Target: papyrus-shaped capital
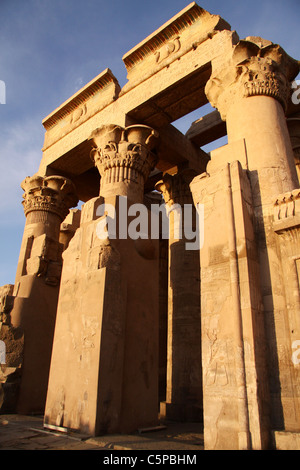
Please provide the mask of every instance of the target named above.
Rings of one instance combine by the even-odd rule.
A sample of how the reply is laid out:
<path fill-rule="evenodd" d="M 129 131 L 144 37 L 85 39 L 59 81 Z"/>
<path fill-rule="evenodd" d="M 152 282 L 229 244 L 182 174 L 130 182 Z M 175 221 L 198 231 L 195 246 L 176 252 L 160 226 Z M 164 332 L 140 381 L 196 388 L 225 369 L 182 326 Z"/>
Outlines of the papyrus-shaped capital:
<path fill-rule="evenodd" d="M 135 125 L 124 128 L 113 124 L 108 124 L 97 129 L 91 134 L 90 139 L 93 143 L 93 148 L 91 152 L 91 157 L 98 169 L 100 174 L 103 179 L 104 184 L 119 183 L 126 181 L 139 184 L 144 184 L 150 173 L 154 168 L 157 161 L 157 148 L 159 136 L 157 131 L 148 126 L 142 125 Z"/>
<path fill-rule="evenodd" d="M 78 202 L 78 198 L 76 194 L 75 186 L 73 185 L 72 181 L 67 178 L 60 176 L 54 176 L 43 177 L 39 175 L 35 175 L 32 177 L 26 177 L 21 184 L 21 186 L 24 191 L 22 204 L 23 204 L 25 215 L 27 216 L 30 212 L 37 211 L 51 212 L 57 214 L 62 222 L 69 212 L 69 209 L 76 206 Z"/>
<path fill-rule="evenodd" d="M 244 40 L 240 40 L 230 51 L 224 53 L 224 61 L 212 62 L 212 74 L 205 87 L 205 93 L 213 107 L 218 108 L 223 120 L 226 120 L 227 111 L 233 103 L 242 98 L 254 96 L 269 96 L 280 102 L 285 110 L 291 95 L 291 83 L 299 72 L 299 62 L 290 57 L 280 46 L 271 42 L 258 37 L 249 37 Z"/>

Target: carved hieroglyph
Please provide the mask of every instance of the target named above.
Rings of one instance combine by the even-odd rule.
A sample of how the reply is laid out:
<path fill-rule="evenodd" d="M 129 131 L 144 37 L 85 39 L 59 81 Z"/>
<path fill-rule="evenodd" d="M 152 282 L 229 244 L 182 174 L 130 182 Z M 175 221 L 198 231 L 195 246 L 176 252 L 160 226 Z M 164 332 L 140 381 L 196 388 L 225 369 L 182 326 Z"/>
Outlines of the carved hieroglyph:
<path fill-rule="evenodd" d="M 263 381 L 265 374 L 264 328 L 261 313 L 261 304 L 259 284 L 259 269 L 253 223 L 252 197 L 250 183 L 246 172 L 242 170 L 241 163 L 236 161 L 214 170 L 209 174 L 197 176 L 191 184 L 194 201 L 204 205 L 205 220 L 204 227 L 204 244 L 200 251 L 201 283 L 201 314 L 204 427 L 205 445 L 207 449 L 222 448 L 249 448 L 250 436 L 252 449 L 264 447 L 266 439 L 265 420 L 266 409 L 261 410 L 260 403 L 268 401 L 267 386 Z"/>
<path fill-rule="evenodd" d="M 278 331 L 277 335 L 278 347 L 278 358 L 276 358 L 280 365 L 281 387 L 281 398 L 283 405 L 282 410 L 285 424 L 289 429 L 298 431 L 299 427 L 300 407 L 300 402 L 299 398 L 300 394 L 299 384 L 300 374 L 300 366 L 298 360 L 293 360 L 293 348 L 297 347 L 300 335 L 300 318 L 299 316 L 300 306 L 300 188 L 278 195 L 274 200 L 274 215 L 273 228 L 277 236 L 277 241 L 280 248 L 283 284 L 287 306 L 287 310 L 284 315 L 278 315 L 277 322 L 281 321 L 281 327 Z"/>
<path fill-rule="evenodd" d="M 256 289 L 254 299 L 261 293 L 267 339 L 260 338 L 257 351 L 261 350 L 265 340 L 269 344 L 264 354 L 259 353 L 260 357 L 267 357 L 269 364 L 269 378 L 270 398 L 258 392 L 264 402 L 269 402 L 271 422 L 266 428 L 284 426 L 288 429 L 295 429 L 296 413 L 289 410 L 297 408 L 298 400 L 287 362 L 288 350 L 290 341 L 288 328 L 290 312 L 288 297 L 283 290 L 285 268 L 279 252 L 278 242 L 272 228 L 273 200 L 278 194 L 291 192 L 298 186 L 293 153 L 286 123 L 285 112 L 290 94 L 290 82 L 296 77 L 299 70 L 299 63 L 290 57 L 280 46 L 256 37 L 251 37 L 241 41 L 225 54 L 221 60 L 212 61 L 212 74 L 205 88 L 206 94 L 212 105 L 218 109 L 227 126 L 229 149 L 240 141 L 244 142 L 246 153 L 244 168 L 250 183 L 254 225 L 257 248 L 257 258 L 260 274 L 255 277 Z M 268 439 L 267 433 L 251 429 L 253 421 L 250 412 L 250 398 L 248 380 L 248 365 L 245 360 L 246 394 L 247 403 L 244 409 L 250 417 L 249 424 L 254 449 L 254 435 L 258 446 L 265 445 Z M 204 250 L 201 252 L 201 271 L 204 280 Z M 268 408 L 264 407 L 263 413 L 258 409 L 258 417 L 265 422 L 263 414 Z M 244 285 L 241 278 L 238 286 L 240 294 Z M 255 312 L 254 327 L 260 317 Z M 249 251 L 248 261 L 252 263 L 252 255 Z M 245 296 L 241 296 L 241 302 L 245 304 Z M 217 168 L 217 161 L 210 169 Z M 206 398 L 204 389 L 204 410 Z M 257 313 L 262 308 L 258 304 Z M 231 235 L 237 236 L 233 229 Z M 245 347 L 244 358 L 248 351 Z M 242 335 L 246 334 L 243 326 Z M 220 241 L 221 233 L 217 233 Z M 256 366 L 257 374 L 260 369 Z"/>

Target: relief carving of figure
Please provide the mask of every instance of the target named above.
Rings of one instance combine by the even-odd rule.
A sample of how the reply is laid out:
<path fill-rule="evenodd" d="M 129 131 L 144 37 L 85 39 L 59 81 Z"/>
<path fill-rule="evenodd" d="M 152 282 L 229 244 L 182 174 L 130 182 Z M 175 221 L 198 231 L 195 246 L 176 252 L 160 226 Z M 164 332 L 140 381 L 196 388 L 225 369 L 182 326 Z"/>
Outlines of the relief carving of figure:
<path fill-rule="evenodd" d="M 180 42 L 179 37 L 176 37 L 175 39 L 163 45 L 159 50 L 154 53 L 156 60 L 157 63 L 159 63 L 170 56 L 170 55 L 175 53 L 179 50 L 181 46 Z"/>

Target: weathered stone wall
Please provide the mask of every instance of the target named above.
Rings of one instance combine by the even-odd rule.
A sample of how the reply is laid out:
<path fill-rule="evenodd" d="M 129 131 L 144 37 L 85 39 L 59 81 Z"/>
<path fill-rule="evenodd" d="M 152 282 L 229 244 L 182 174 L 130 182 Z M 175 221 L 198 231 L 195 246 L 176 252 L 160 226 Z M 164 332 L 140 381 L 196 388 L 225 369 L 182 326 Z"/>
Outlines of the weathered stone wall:
<path fill-rule="evenodd" d="M 290 106 L 292 82 L 299 72 L 299 62 L 291 58 L 280 46 L 258 37 L 239 38 L 227 22 L 193 3 L 122 57 L 128 72 L 128 82 L 122 90 L 108 68 L 42 121 L 46 130 L 42 161 L 37 174 L 23 182 L 26 221 L 14 288 L 0 293 L 2 301 L 0 337 L 7 343 L 7 364 L 1 364 L 1 406 L 6 406 L 10 384 L 14 406 L 18 389 L 17 410 L 23 412 L 42 412 L 46 403 L 45 426 L 70 428 L 91 434 L 128 431 L 156 423 L 160 399 L 162 416 L 175 419 L 191 419 L 203 414 L 205 449 L 245 449 L 288 448 L 299 443 L 300 416 L 299 363 L 292 359 L 300 338 L 299 261 L 299 232 L 300 228 L 298 159 L 299 141 L 299 109 Z M 97 236 L 98 223 L 109 219 L 110 214 L 96 212 L 103 203 L 117 209 L 125 198 L 129 205 L 143 203 L 145 193 L 155 188 L 162 192 L 167 205 L 183 207 L 192 200 L 204 208 L 204 222 L 200 227 L 200 251 L 186 251 L 185 239 L 169 238 L 167 251 L 163 241 Z M 209 134 L 200 138 L 206 143 L 227 132 L 228 144 L 212 152 L 210 157 L 197 146 L 197 131 L 185 137 L 170 124 L 176 120 L 210 101 L 224 122 L 210 120 Z M 79 198 L 85 202 L 82 213 L 68 210 L 77 204 Z M 175 211 L 171 209 L 169 220 L 171 231 L 175 223 Z"/>

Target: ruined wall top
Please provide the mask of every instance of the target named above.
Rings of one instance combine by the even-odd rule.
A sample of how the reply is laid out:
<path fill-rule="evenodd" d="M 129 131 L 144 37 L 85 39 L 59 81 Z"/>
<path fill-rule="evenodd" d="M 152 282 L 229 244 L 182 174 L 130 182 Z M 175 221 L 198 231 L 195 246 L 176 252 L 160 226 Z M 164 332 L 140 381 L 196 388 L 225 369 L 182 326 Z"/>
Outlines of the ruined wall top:
<path fill-rule="evenodd" d="M 162 26 L 137 45 L 122 57 L 127 70 L 129 83 L 123 88 L 123 92 L 145 80 L 154 73 L 165 67 L 192 49 L 196 49 L 199 45 L 219 31 L 231 29 L 230 25 L 218 15 L 213 15 L 208 12 L 193 2 Z"/>
<path fill-rule="evenodd" d="M 123 60 L 128 73 L 128 81 L 122 89 L 117 80 L 109 69 L 105 70 L 44 119 L 43 124 L 46 130 L 42 158 L 38 173 L 43 175 L 55 172 L 77 178 L 93 169 L 93 164 L 89 157 L 91 149 L 90 135 L 94 130 L 109 123 L 113 123 L 123 128 L 137 123 L 149 126 L 159 131 L 161 141 L 159 159 L 156 168 L 163 172 L 183 164 L 198 170 L 199 162 L 202 169 L 207 161 L 207 155 L 192 157 L 193 152 L 182 152 L 174 142 L 188 140 L 183 136 L 175 139 L 172 123 L 209 102 L 220 111 L 222 118 L 226 120 L 227 110 L 226 106 L 239 96 L 251 96 L 257 94 L 264 94 L 276 98 L 285 106 L 291 81 L 299 72 L 299 64 L 285 53 L 281 47 L 259 38 L 248 38 L 240 41 L 238 35 L 223 18 L 217 15 L 212 15 L 193 2 L 123 56 Z M 85 200 L 97 193 L 98 187 L 91 190 L 83 189 L 79 199 Z"/>
<path fill-rule="evenodd" d="M 110 69 L 106 69 L 46 117 L 43 122 L 46 132 L 43 150 L 45 150 L 62 137 L 66 135 L 134 87 L 173 62 L 191 50 L 195 49 L 202 43 L 221 30 L 230 30 L 230 25 L 218 15 L 212 15 L 193 2 L 122 57 L 128 73 L 128 82 L 122 89 Z"/>

